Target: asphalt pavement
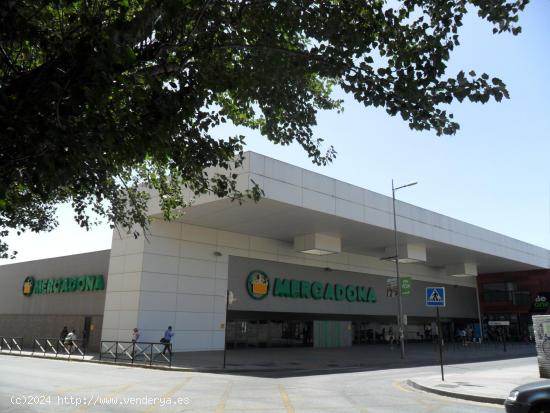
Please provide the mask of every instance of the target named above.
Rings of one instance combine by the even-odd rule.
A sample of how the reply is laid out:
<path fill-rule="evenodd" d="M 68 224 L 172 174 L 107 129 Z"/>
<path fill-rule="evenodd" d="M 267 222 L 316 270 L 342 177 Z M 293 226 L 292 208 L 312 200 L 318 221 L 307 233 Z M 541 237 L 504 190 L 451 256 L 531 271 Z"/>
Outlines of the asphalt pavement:
<path fill-rule="evenodd" d="M 407 379 L 433 376 L 439 372 L 438 365 L 326 374 L 320 374 L 315 371 L 303 371 L 292 376 L 282 375 L 278 372 L 266 372 L 262 375 L 220 374 L 174 370 L 170 371 L 81 362 L 0 355 L 0 412 L 217 412 L 393 412 L 503 412 L 501 406 L 454 399 L 416 390 L 407 385 Z M 518 365 L 519 359 L 485 363 L 470 363 L 466 365 L 470 372 L 483 372 L 489 368 L 501 370 Z M 465 365 L 447 366 L 448 374 L 458 373 Z"/>

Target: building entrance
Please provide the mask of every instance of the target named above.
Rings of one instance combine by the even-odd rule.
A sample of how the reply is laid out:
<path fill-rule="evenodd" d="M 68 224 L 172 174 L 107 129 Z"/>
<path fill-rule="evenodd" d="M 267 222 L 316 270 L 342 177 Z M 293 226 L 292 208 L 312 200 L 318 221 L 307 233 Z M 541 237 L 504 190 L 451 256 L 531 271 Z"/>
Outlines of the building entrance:
<path fill-rule="evenodd" d="M 236 320 L 228 323 L 227 336 L 227 348 L 260 347 L 306 347 L 327 348 L 348 347 L 352 345 L 352 323 L 348 321 L 332 320 Z"/>
<path fill-rule="evenodd" d="M 391 317 L 374 317 L 367 322 L 363 316 L 359 321 L 357 316 L 347 316 L 328 314 L 267 313 L 234 311 L 228 313 L 228 319 L 226 341 L 228 348 L 265 347 L 304 347 L 327 348 L 348 347 L 353 344 L 378 343 L 384 342 L 384 338 L 393 331 L 397 331 L 395 326 L 391 326 Z"/>
<path fill-rule="evenodd" d="M 304 347 L 327 348 L 348 347 L 355 345 L 394 343 L 398 342 L 398 328 L 395 316 L 368 316 L 321 314 L 276 313 L 244 312 L 233 311 L 228 313 L 228 319 L 226 341 L 228 348 L 267 347 Z M 405 341 L 409 343 L 418 342 L 432 342 L 438 333 L 435 319 L 422 317 L 408 317 L 408 325 L 404 326 Z M 471 324 L 472 320 L 464 319 L 446 319 L 441 324 L 443 337 L 447 342 L 454 340 L 454 326 Z"/>
<path fill-rule="evenodd" d="M 313 346 L 313 321 L 287 320 L 236 320 L 228 322 L 227 328 L 227 335 L 226 340 L 228 348 L 257 347 L 304 347 Z"/>

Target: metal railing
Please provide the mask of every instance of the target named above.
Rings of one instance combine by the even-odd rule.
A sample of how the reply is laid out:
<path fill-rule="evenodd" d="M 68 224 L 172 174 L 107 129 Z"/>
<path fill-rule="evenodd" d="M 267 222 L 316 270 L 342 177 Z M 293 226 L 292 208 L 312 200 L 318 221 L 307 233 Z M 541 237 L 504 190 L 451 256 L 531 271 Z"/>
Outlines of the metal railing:
<path fill-rule="evenodd" d="M 62 340 L 58 338 L 36 338 L 33 340 L 32 355 L 38 354 L 42 354 L 42 356 L 55 356 L 56 359 L 60 355 L 67 356 L 68 360 L 75 356 L 84 359 L 86 354 L 86 350 L 83 346 L 83 340 Z"/>
<path fill-rule="evenodd" d="M 141 365 L 145 364 L 150 366 L 156 364 L 172 366 L 172 348 L 170 343 L 148 342 L 116 341 L 101 341 L 99 357 L 100 360 L 112 361 L 116 363 L 124 363 Z"/>
<path fill-rule="evenodd" d="M 23 342 L 23 338 L 21 337 L 0 337 L 0 352 L 4 352 L 6 351 L 10 353 L 15 352 L 19 352 L 20 355 L 22 351 Z"/>
<path fill-rule="evenodd" d="M 470 341 L 463 342 L 459 341 L 445 341 L 443 347 L 443 352 L 481 352 L 485 351 L 490 352 L 509 352 L 507 351 L 516 352 L 533 352 L 535 348 L 533 342 L 515 341 L 510 341 L 501 339 L 499 340 L 484 340 L 482 343 Z M 436 344 L 432 345 L 436 347 Z"/>

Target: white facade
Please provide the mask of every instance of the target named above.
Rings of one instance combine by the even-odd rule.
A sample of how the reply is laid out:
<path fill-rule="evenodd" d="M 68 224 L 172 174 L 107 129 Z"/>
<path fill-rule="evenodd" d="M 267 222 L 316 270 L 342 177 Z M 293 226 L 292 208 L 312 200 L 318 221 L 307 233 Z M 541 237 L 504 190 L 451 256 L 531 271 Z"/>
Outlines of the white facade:
<path fill-rule="evenodd" d="M 114 233 L 111 254 L 102 333 L 102 340 L 129 340 L 133 327 L 139 327 L 143 341 L 158 341 L 169 324 L 176 332 L 173 343 L 174 351 L 223 350 L 229 256 L 246 257 L 269 261 L 332 269 L 336 275 L 338 270 L 394 277 L 395 263 L 379 260 L 393 243 L 391 198 L 253 153 L 248 153 L 246 162 L 239 171 L 239 188 L 249 188 L 255 181 L 265 192 L 265 198 L 258 203 L 248 202 L 242 205 L 210 197 L 197 199 L 180 222 L 166 222 L 159 218 L 153 221 L 150 235 L 136 239 Z M 449 276 L 447 269 L 459 266 L 481 272 L 512 271 L 550 267 L 550 251 L 398 201 L 397 208 L 400 244 L 420 246 L 423 263 L 400 264 L 401 272 L 415 279 L 440 284 L 476 287 L 476 278 Z M 294 237 L 315 233 L 324 234 L 341 239 L 341 252 L 330 255 L 313 255 L 295 251 Z M 151 215 L 160 216 L 154 198 L 150 208 Z"/>

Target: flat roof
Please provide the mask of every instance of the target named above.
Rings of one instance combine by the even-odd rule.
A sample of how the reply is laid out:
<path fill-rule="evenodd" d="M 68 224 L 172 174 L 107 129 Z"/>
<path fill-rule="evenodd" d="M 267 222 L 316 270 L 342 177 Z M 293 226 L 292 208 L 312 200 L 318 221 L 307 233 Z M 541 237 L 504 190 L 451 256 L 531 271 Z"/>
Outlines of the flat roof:
<path fill-rule="evenodd" d="M 258 203 L 246 202 L 241 205 L 228 199 L 221 199 L 211 196 L 200 197 L 187 209 L 181 221 L 189 224 L 279 240 L 292 243 L 295 236 L 310 233 L 322 233 L 341 237 L 342 251 L 357 254 L 375 257 L 384 257 L 386 248 L 394 246 L 392 198 L 378 193 L 253 152 L 246 152 L 244 164 L 233 172 L 238 173 L 237 188 L 242 190 L 251 188 L 254 182 L 264 190 L 265 196 Z M 540 247 L 419 207 L 400 201 L 396 201 L 397 223 L 400 243 L 420 243 L 426 245 L 427 257 L 426 265 L 436 267 L 466 262 L 476 263 L 480 272 L 503 272 L 550 268 L 550 251 Z M 150 213 L 154 216 L 161 216 L 160 211 L 152 199 Z"/>
<path fill-rule="evenodd" d="M 28 265 L 31 266 L 39 264 L 46 266 L 44 267 L 50 266 L 68 261 L 74 262 L 79 261 L 103 259 L 108 265 L 111 249 L 104 249 L 102 250 L 98 250 L 79 253 L 61 255 L 44 258 L 29 259 L 22 261 L 10 262 L 9 258 L 0 262 L 0 266 L 2 270 L 9 270 L 12 266 L 21 269 Z"/>

